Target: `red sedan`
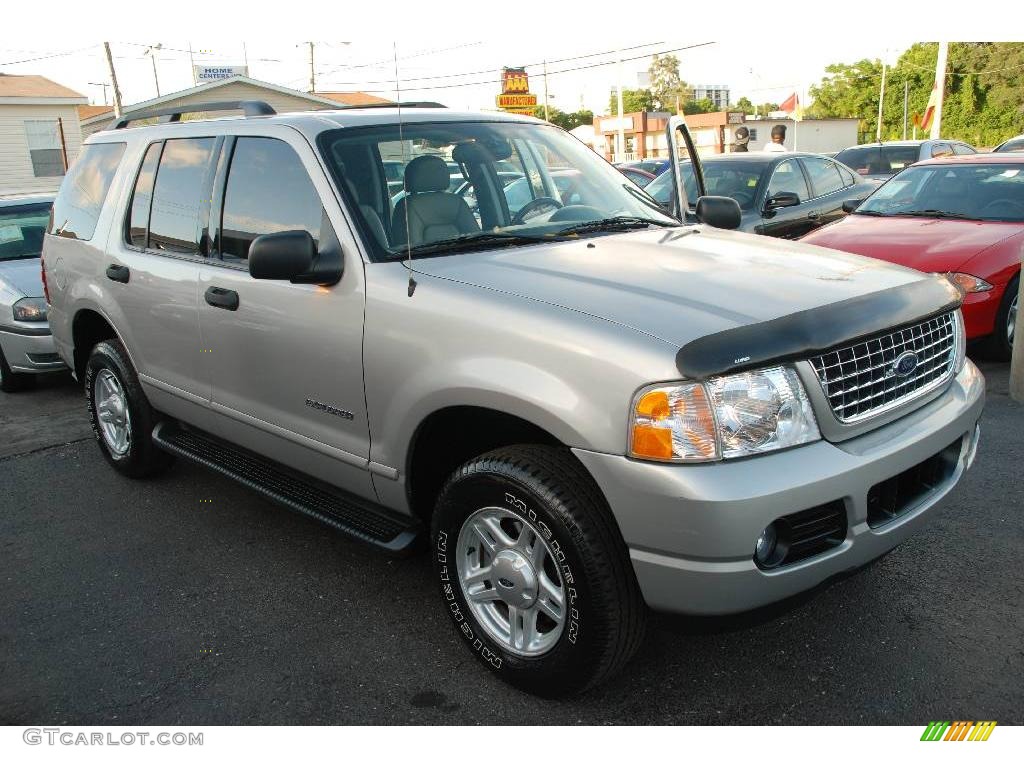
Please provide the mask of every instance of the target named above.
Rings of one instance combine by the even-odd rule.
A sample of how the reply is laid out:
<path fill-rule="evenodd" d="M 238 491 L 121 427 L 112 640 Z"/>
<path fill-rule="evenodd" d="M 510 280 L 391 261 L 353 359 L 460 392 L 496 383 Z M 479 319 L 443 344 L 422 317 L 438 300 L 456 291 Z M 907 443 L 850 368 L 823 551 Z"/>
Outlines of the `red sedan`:
<path fill-rule="evenodd" d="M 864 200 L 851 215 L 805 236 L 802 241 L 889 261 L 923 271 L 947 274 L 966 294 L 963 307 L 967 338 L 985 338 L 994 356 L 1009 360 L 1017 314 L 1021 263 L 1024 252 L 1024 156 L 1009 154 L 980 154 L 937 158 L 917 163 L 898 173 Z"/>

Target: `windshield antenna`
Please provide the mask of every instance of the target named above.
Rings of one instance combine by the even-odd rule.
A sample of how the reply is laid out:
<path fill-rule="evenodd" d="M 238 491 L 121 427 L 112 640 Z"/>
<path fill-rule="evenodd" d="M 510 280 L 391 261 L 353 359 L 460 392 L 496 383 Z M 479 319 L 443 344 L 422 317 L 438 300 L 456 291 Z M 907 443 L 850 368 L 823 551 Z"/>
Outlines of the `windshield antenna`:
<path fill-rule="evenodd" d="M 399 141 L 401 148 L 403 164 L 403 168 L 407 169 L 409 161 L 406 155 L 406 147 L 404 141 L 398 57 L 397 52 L 397 41 L 393 41 L 393 50 L 396 96 L 396 103 L 398 114 Z M 410 299 L 413 295 L 417 284 L 413 276 L 411 246 L 408 211 L 408 201 L 404 201 L 403 212 L 405 218 L 406 248 L 405 266 L 408 272 L 409 280 L 407 294 Z M 403 169 L 403 192 L 407 198 L 410 193 L 405 183 L 405 173 Z"/>

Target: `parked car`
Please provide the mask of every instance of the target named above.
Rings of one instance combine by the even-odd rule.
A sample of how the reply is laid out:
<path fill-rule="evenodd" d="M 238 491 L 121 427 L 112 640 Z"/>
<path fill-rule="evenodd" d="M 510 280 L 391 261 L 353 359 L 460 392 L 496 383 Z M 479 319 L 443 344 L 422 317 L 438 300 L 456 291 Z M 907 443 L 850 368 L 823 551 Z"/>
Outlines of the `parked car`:
<path fill-rule="evenodd" d="M 966 143 L 954 140 L 930 140 L 893 141 L 860 145 L 848 148 L 837 153 L 834 157 L 867 179 L 880 182 L 889 178 L 904 168 L 920 160 L 953 155 L 968 155 L 976 153 L 976 149 Z"/>
<path fill-rule="evenodd" d="M 1007 140 L 1002 143 L 993 149 L 993 152 L 1001 153 L 1004 152 L 1013 152 L 1024 151 L 1024 135 L 1020 135 Z"/>
<path fill-rule="evenodd" d="M 237 103 L 260 118 L 179 122 L 181 106 L 164 122 L 130 129 L 131 115 L 88 137 L 56 200 L 44 254 L 56 346 L 82 382 L 99 450 L 113 470 L 138 479 L 166 469 L 169 453 L 225 474 L 270 498 L 393 554 L 426 539 L 443 610 L 469 653 L 507 682 L 543 695 L 562 695 L 597 684 L 619 669 L 641 644 L 647 608 L 701 614 L 739 612 L 785 598 L 877 558 L 932 521 L 935 507 L 975 458 L 985 380 L 964 354 L 958 290 L 946 279 L 847 254 L 726 230 L 739 217 L 734 200 L 708 195 L 696 202 L 696 225 L 683 225 L 575 138 L 555 126 L 524 116 L 409 107 L 273 115 L 269 104 Z M 475 185 L 479 222 L 461 196 L 448 192 L 449 170 L 439 156 L 416 156 L 404 169 L 405 196 L 392 208 L 379 156 L 401 139 L 440 149 L 464 168 Z M 495 166 L 516 154 L 531 160 L 529 199 L 512 221 Z M 581 202 L 561 199 L 554 172 L 578 174 Z M 885 367 L 869 382 L 865 346 L 884 346 Z"/>
<path fill-rule="evenodd" d="M 740 230 L 775 237 L 794 239 L 844 216 L 842 205 L 846 200 L 865 197 L 874 187 L 843 164 L 817 154 L 752 152 L 719 155 L 703 159 L 702 164 L 708 193 L 730 197 L 738 202 L 741 210 Z M 672 174 L 663 174 L 644 189 L 664 206 L 672 208 L 674 200 L 674 183 Z M 690 162 L 681 164 L 684 174 L 687 198 L 692 204 L 696 200 L 697 190 Z"/>
<path fill-rule="evenodd" d="M 626 169 L 635 169 L 658 176 L 670 168 L 670 162 L 668 158 L 647 158 L 642 160 L 627 161 L 615 163 L 615 166 L 621 170 Z"/>
<path fill-rule="evenodd" d="M 56 352 L 47 320 L 48 311 L 40 265 L 40 254 L 53 202 L 53 196 L 23 196 L 0 199 L 0 390 L 10 393 L 32 385 L 36 374 L 65 369 L 65 365 Z"/>
<path fill-rule="evenodd" d="M 810 234 L 805 242 L 869 256 L 928 272 L 947 274 L 966 294 L 962 307 L 968 339 L 985 339 L 993 354 L 1009 360 L 1017 316 L 1021 259 L 1024 254 L 1024 157 L 1007 154 L 978 154 L 923 161 L 901 172 L 865 200 L 848 219 Z"/>
<path fill-rule="evenodd" d="M 642 188 L 646 187 L 649 183 L 655 179 L 656 175 L 638 168 L 616 166 L 625 176 Z"/>

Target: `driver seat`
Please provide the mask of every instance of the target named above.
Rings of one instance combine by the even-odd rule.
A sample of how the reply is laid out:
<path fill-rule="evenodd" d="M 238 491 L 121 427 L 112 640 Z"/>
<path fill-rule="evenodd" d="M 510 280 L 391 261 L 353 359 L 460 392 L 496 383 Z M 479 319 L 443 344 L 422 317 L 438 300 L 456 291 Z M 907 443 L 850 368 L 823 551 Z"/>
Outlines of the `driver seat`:
<path fill-rule="evenodd" d="M 444 240 L 479 231 L 479 226 L 469 207 L 461 196 L 448 192 L 450 177 L 448 166 L 441 158 L 431 155 L 424 155 L 411 160 L 406 167 L 404 177 L 405 195 L 397 204 L 392 216 L 392 231 L 394 244 L 414 246 Z"/>

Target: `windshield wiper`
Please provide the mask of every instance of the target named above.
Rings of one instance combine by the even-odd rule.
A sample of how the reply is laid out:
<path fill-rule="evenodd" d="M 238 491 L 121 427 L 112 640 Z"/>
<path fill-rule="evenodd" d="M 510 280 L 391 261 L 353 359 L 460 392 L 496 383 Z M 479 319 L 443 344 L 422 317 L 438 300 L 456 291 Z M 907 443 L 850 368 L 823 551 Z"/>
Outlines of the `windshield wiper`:
<path fill-rule="evenodd" d="M 412 256 L 418 256 L 460 252 L 488 245 L 515 245 L 532 244 L 551 241 L 553 236 L 528 235 L 511 233 L 493 232 L 477 232 L 449 239 L 421 244 L 395 255 L 404 257 L 407 253 Z"/>
<path fill-rule="evenodd" d="M 652 226 L 670 226 L 670 224 L 658 220 L 632 216 L 618 216 L 603 219 L 579 223 L 556 232 L 556 236 L 566 236 L 577 235 L 594 232 L 609 231 L 625 231 L 635 229 L 642 229 Z"/>
<path fill-rule="evenodd" d="M 973 220 L 973 218 L 964 214 L 933 209 L 926 209 L 924 210 L 902 211 L 895 214 L 902 216 L 915 216 L 935 218 L 949 218 Z"/>
<path fill-rule="evenodd" d="M 878 217 L 882 217 L 891 215 L 880 211 L 872 210 L 861 210 L 857 209 L 852 212 L 855 215 L 874 216 Z"/>

